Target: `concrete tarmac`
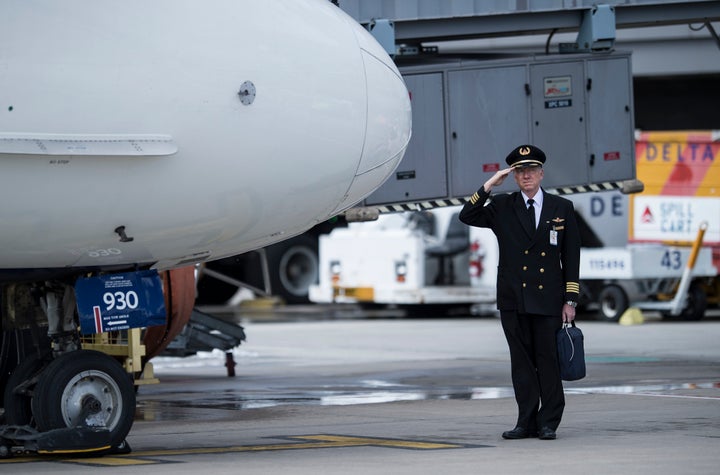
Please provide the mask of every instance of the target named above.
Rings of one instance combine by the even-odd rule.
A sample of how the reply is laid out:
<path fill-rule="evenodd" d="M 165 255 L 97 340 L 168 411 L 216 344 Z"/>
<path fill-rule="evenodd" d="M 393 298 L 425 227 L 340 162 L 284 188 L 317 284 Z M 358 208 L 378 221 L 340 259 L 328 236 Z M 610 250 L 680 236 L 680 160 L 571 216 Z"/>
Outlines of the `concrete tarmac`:
<path fill-rule="evenodd" d="M 345 320 L 260 323 L 244 322 L 249 341 L 234 351 L 236 377 L 226 377 L 225 355 L 220 352 L 185 358 L 158 358 L 155 362 L 160 384 L 139 389 L 136 421 L 128 439 L 134 451 L 127 455 L 95 458 L 31 457 L 0 461 L 1 473 L 81 473 L 176 474 L 188 473 L 307 474 L 405 474 L 552 473 L 715 474 L 720 468 L 720 319 L 712 318 L 693 323 L 669 322 L 649 318 L 644 325 L 626 326 L 578 320 L 585 334 L 588 375 L 584 380 L 565 384 L 567 404 L 557 441 L 503 440 L 500 433 L 513 427 L 517 411 L 510 384 L 507 350 L 498 319 L 493 318 Z"/>

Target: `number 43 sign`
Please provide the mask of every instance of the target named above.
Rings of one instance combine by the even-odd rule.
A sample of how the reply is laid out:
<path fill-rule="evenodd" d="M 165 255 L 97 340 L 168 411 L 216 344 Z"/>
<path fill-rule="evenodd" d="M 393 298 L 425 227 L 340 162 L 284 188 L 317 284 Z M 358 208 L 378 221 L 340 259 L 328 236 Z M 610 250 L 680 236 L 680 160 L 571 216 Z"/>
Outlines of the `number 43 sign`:
<path fill-rule="evenodd" d="M 136 272 L 113 274 L 78 279 L 75 285 L 75 290 L 82 334 L 93 334 L 116 330 L 163 325 L 167 321 L 162 282 L 156 270 Z"/>

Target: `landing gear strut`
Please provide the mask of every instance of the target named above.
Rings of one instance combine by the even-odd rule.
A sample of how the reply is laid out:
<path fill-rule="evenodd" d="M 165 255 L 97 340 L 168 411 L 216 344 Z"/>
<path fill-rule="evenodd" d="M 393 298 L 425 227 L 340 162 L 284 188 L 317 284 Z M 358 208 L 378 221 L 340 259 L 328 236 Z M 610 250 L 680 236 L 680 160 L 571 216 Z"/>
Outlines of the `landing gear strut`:
<path fill-rule="evenodd" d="M 47 317 L 49 325 L 48 336 L 52 339 L 55 356 L 80 349 L 80 344 L 75 313 L 76 309 L 76 301 L 73 288 L 69 285 L 57 282 L 47 282 L 39 289 L 41 293 L 40 304 Z"/>

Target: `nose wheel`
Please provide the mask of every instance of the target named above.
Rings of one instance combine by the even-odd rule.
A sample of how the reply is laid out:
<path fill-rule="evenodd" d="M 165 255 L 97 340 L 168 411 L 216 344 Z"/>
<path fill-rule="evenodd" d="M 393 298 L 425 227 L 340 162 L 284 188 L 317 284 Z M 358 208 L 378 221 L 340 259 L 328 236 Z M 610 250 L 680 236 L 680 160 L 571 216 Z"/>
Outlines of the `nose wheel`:
<path fill-rule="evenodd" d="M 34 390 L 31 404 L 32 412 L 37 428 L 41 432 L 64 428 L 83 427 L 108 430 L 110 434 L 110 441 L 113 447 L 121 447 L 132 425 L 136 406 L 134 386 L 131 377 L 115 359 L 103 353 L 90 350 L 78 350 L 61 355 L 51 362 L 40 375 Z"/>

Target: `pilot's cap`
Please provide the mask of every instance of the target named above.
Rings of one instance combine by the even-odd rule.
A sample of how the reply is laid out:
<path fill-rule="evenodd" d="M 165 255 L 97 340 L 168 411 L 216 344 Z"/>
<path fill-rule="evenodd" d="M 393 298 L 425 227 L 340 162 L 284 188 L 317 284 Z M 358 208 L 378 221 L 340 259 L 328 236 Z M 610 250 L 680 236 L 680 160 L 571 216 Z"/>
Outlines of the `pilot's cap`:
<path fill-rule="evenodd" d="M 545 153 L 540 149 L 532 145 L 522 145 L 515 148 L 506 158 L 507 164 L 513 168 L 521 168 L 538 166 L 542 167 L 546 160 Z"/>

